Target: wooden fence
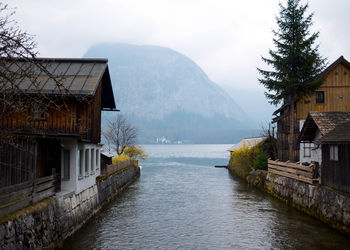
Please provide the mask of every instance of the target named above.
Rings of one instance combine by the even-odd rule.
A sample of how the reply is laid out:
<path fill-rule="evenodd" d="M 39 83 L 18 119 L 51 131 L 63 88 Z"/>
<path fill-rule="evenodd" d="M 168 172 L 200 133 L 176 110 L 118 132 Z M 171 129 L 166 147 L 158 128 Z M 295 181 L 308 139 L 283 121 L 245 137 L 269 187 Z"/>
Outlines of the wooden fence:
<path fill-rule="evenodd" d="M 43 199 L 51 196 L 55 194 L 56 188 L 57 174 L 52 174 L 52 175 L 36 179 L 36 180 L 24 182 L 22 183 L 6 187 L 0 189 L 0 216 L 7 214 L 27 206 Z"/>
<path fill-rule="evenodd" d="M 134 160 L 130 159 L 128 160 L 127 160 L 113 164 L 102 166 L 101 167 L 101 176 L 108 176 L 123 169 L 127 168 L 132 165 L 136 165 L 137 167 L 138 163 L 137 160 Z"/>
<path fill-rule="evenodd" d="M 317 163 L 311 163 L 310 165 L 306 166 L 301 165 L 297 163 L 283 162 L 278 160 L 274 161 L 269 159 L 268 162 L 268 172 L 274 174 L 291 178 L 300 181 L 305 182 L 311 184 L 315 184 L 319 183 L 318 174 L 318 167 Z"/>

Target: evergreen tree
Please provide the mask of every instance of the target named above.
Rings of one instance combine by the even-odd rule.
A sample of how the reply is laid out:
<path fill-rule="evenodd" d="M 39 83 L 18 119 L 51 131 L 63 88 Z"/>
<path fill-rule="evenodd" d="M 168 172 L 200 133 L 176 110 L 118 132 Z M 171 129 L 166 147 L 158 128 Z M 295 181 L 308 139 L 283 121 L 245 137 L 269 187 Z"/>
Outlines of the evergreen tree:
<path fill-rule="evenodd" d="M 259 81 L 267 90 L 265 94 L 271 103 L 276 105 L 280 103 L 286 104 L 290 104 L 290 121 L 289 154 L 292 158 L 295 122 L 294 111 L 294 105 L 295 101 L 302 97 L 310 95 L 313 91 L 319 87 L 322 82 L 314 80 L 317 75 L 325 68 L 325 59 L 321 57 L 318 51 L 319 46 L 315 44 L 320 32 L 311 33 L 310 28 L 312 24 L 312 20 L 313 14 L 305 15 L 308 8 L 308 4 L 304 5 L 300 4 L 300 0 L 287 0 L 286 8 L 280 2 L 280 12 L 277 18 L 278 29 L 273 31 L 274 37 L 273 42 L 276 48 L 275 51 L 269 49 L 269 54 L 271 58 L 262 57 L 263 61 L 273 69 L 267 70 L 257 69 L 262 76 Z"/>

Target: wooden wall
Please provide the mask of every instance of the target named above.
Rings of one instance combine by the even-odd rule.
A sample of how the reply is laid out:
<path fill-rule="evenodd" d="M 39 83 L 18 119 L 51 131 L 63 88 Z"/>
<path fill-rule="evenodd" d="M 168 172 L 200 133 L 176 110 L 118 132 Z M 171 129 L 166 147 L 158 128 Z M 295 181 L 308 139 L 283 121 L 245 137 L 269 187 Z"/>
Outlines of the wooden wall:
<path fill-rule="evenodd" d="M 0 143 L 0 188 L 3 187 L 12 185 L 17 184 L 31 180 L 35 178 L 34 174 L 36 169 L 36 154 L 37 156 L 36 147 L 36 141 L 29 138 L 22 138 L 22 139 L 14 141 L 10 143 Z"/>
<path fill-rule="evenodd" d="M 320 111 L 324 112 L 331 111 L 350 111 L 350 70 L 339 63 L 334 69 L 330 71 L 326 77 L 324 82 L 321 86 L 317 91 L 324 91 L 324 104 L 316 104 L 316 98 L 315 94 L 298 101 L 297 104 L 297 119 L 306 119 L 308 112 L 313 111 Z M 342 99 L 338 97 L 342 95 Z"/>
<path fill-rule="evenodd" d="M 322 159 L 321 174 L 322 184 L 333 188 L 341 191 L 350 192 L 350 144 L 338 144 L 338 153 L 339 161 L 330 161 L 330 144 L 322 144 Z"/>
<path fill-rule="evenodd" d="M 293 141 L 294 141 L 293 155 L 291 157 L 289 154 L 289 146 L 288 139 L 290 135 L 290 116 L 288 115 L 283 116 L 283 114 L 279 121 L 278 119 L 277 126 L 277 158 L 281 161 L 285 161 L 289 160 L 293 162 L 295 162 L 299 161 L 299 143 L 297 143 L 297 139 L 299 135 L 299 123 L 296 119 L 295 121 L 295 130 L 294 137 Z"/>
<path fill-rule="evenodd" d="M 68 136 L 70 135 L 80 137 L 78 139 L 90 141 L 94 143 L 99 143 L 101 134 L 101 104 L 102 82 L 100 83 L 93 98 L 92 98 L 87 101 L 83 102 L 73 98 L 65 101 L 65 105 L 62 105 L 62 108 L 58 109 L 50 109 L 45 111 L 44 119 L 33 119 L 33 113 L 30 109 L 20 113 L 14 113 L 5 117 L 0 117 L 0 129 L 11 130 L 15 132 L 21 132 L 34 133 L 37 135 L 49 135 L 51 134 L 55 136 L 63 135 Z"/>

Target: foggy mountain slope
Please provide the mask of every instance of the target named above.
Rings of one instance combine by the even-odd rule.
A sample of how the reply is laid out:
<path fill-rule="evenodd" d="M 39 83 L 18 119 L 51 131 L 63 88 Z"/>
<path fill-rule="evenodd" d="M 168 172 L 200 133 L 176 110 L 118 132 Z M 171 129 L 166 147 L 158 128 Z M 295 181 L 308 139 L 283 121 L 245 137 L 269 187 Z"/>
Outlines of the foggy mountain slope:
<path fill-rule="evenodd" d="M 173 141 L 181 141 L 197 143 L 208 142 L 232 142 L 232 138 L 239 134 L 247 133 L 245 127 L 252 127 L 251 120 L 226 92 L 210 80 L 204 72 L 189 58 L 171 49 L 154 46 L 140 46 L 125 44 L 98 44 L 89 49 L 83 57 L 101 57 L 108 58 L 109 67 L 117 108 L 130 119 L 140 130 L 141 142 L 154 142 L 156 137 L 164 136 Z M 109 119 L 115 114 L 109 113 L 105 116 Z"/>

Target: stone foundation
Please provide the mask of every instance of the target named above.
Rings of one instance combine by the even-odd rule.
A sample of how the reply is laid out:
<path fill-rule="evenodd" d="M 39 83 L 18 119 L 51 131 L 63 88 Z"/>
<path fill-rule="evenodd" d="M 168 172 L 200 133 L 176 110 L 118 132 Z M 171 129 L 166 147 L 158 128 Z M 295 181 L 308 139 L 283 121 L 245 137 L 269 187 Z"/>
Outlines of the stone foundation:
<path fill-rule="evenodd" d="M 232 175 L 233 174 L 246 180 L 251 185 L 268 192 L 275 197 L 300 210 L 316 218 L 321 220 L 330 226 L 345 233 L 350 235 L 350 194 L 341 192 L 322 185 L 314 185 L 310 184 L 290 178 L 277 175 L 261 170 L 252 170 L 248 175 L 243 175 L 230 164 L 228 168 Z"/>
<path fill-rule="evenodd" d="M 59 193 L 54 197 L 49 198 L 1 219 L 0 224 L 0 249 L 39 249 L 57 246 L 65 239 L 71 235 L 77 230 L 101 208 L 101 207 L 115 196 L 124 188 L 134 181 L 140 174 L 140 169 L 136 166 L 132 165 L 119 172 L 100 180 L 93 186 L 77 194 L 71 193 Z"/>
<path fill-rule="evenodd" d="M 318 218 L 331 226 L 348 234 L 350 234 L 350 195 L 345 193 L 340 192 L 324 186 L 314 185 L 309 184 L 286 177 L 276 175 L 269 173 L 266 177 L 265 188 L 269 193 L 276 197 L 281 199 L 312 216 Z"/>

